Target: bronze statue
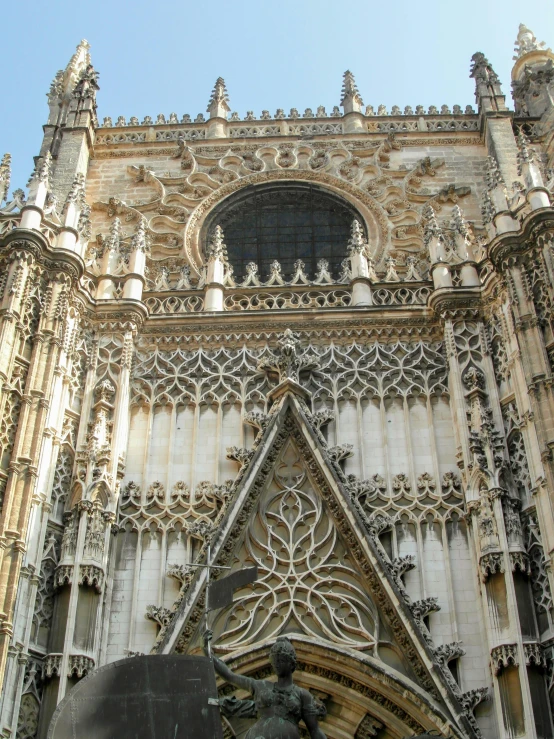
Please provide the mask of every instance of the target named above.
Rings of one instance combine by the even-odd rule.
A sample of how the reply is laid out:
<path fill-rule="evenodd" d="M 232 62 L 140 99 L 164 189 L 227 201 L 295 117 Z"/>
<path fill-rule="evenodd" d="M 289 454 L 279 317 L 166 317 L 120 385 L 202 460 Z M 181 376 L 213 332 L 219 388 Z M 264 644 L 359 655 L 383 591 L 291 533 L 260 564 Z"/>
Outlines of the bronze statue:
<path fill-rule="evenodd" d="M 259 720 L 247 732 L 245 739 L 300 739 L 299 722 L 303 720 L 309 732 L 311 739 L 326 739 L 325 735 L 319 727 L 317 718 L 319 710 L 313 697 L 310 692 L 295 685 L 292 675 L 297 665 L 295 649 L 287 637 L 279 637 L 270 650 L 270 661 L 277 678 L 276 683 L 264 680 L 257 680 L 233 673 L 226 664 L 217 658 L 213 657 L 214 668 L 219 675 L 232 684 L 240 688 L 248 690 L 253 695 Z M 209 656 L 208 644 L 212 637 L 212 631 L 207 631 L 204 635 L 204 651 Z"/>

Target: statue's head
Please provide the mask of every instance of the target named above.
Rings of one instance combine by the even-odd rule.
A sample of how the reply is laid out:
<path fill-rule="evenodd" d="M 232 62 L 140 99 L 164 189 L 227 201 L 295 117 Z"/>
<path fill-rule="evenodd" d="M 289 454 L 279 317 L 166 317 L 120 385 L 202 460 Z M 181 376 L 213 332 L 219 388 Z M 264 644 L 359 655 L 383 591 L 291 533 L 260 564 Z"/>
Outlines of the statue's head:
<path fill-rule="evenodd" d="M 291 675 L 296 669 L 296 653 L 289 639 L 285 636 L 280 636 L 269 651 L 269 660 L 277 677 L 283 677 L 286 675 Z"/>
<path fill-rule="evenodd" d="M 275 673 L 280 677 L 292 674 L 295 670 L 297 665 L 296 653 L 292 644 L 288 638 L 283 636 L 278 638 L 270 650 L 270 662 Z"/>

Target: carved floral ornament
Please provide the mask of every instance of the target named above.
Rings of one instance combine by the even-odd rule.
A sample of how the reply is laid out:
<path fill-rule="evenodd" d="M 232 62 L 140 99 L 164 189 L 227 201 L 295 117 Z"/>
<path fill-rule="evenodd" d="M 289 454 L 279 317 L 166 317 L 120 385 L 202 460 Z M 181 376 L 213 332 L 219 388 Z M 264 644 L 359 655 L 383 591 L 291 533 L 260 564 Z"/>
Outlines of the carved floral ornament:
<path fill-rule="evenodd" d="M 128 167 L 128 171 L 137 184 L 144 183 L 150 190 L 150 198 L 131 204 L 117 198 L 94 204 L 94 208 L 135 222 L 143 215 L 148 221 L 148 236 L 152 241 L 153 255 L 158 258 L 170 256 L 180 249 L 197 276 L 205 259 L 200 236 L 205 219 L 217 205 L 243 188 L 279 180 L 301 181 L 318 184 L 348 201 L 363 218 L 375 262 L 380 264 L 394 249 L 408 256 L 423 248 L 422 206 L 431 203 L 436 211 L 445 203 L 454 203 L 470 193 L 470 188 L 451 185 L 444 187 L 430 187 L 438 169 L 444 165 L 444 160 L 425 158 L 407 168 L 391 169 L 390 153 L 402 147 L 392 134 L 388 138 L 366 142 L 319 142 L 315 144 L 300 142 L 277 145 L 241 145 L 200 147 L 192 148 L 182 143 L 173 157 L 179 160 L 181 170 L 159 175 L 144 165 Z"/>

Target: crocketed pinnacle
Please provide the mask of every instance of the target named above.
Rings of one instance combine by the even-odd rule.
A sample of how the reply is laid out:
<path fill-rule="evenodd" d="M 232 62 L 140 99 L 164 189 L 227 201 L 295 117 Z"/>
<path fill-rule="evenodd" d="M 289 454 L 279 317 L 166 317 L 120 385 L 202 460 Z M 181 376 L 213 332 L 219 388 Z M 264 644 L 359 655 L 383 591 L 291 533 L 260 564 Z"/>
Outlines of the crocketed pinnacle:
<path fill-rule="evenodd" d="M 229 98 L 224 79 L 222 77 L 218 77 L 212 91 L 208 105 L 207 110 L 211 115 L 211 117 L 222 116 L 230 111 Z"/>
<path fill-rule="evenodd" d="M 224 240 L 224 234 L 221 226 L 217 225 L 214 230 L 213 236 L 208 246 L 207 253 L 208 258 L 220 259 L 227 260 L 227 249 Z"/>
<path fill-rule="evenodd" d="M 460 234 L 465 238 L 468 238 L 470 234 L 468 226 L 464 218 L 462 211 L 457 203 L 453 208 L 452 215 L 450 225 L 451 229 L 456 232 Z"/>
<path fill-rule="evenodd" d="M 477 83 L 482 82 L 492 84 L 500 84 L 499 79 L 492 66 L 488 60 L 482 52 L 476 52 L 471 59 L 472 65 L 470 71 L 470 77 L 475 79 Z"/>
<path fill-rule="evenodd" d="M 358 109 L 363 105 L 363 101 L 356 84 L 354 76 L 350 70 L 347 70 L 344 74 L 343 79 L 341 105 L 345 108 L 345 112 L 349 112 L 351 111 L 346 109 L 350 106 L 353 109 Z"/>
<path fill-rule="evenodd" d="M 434 238 L 442 238 L 443 232 L 437 221 L 435 212 L 431 205 L 428 205 L 423 209 L 422 216 L 425 222 L 424 229 L 424 241 L 425 245 L 429 245 L 430 241 Z"/>
<path fill-rule="evenodd" d="M 85 178 L 82 173 L 78 173 L 74 179 L 66 200 L 67 203 L 73 202 L 74 203 L 79 201 L 82 196 L 85 184 Z"/>
<path fill-rule="evenodd" d="M 52 174 L 52 156 L 49 150 L 44 157 L 39 159 L 27 184 L 29 187 L 34 181 L 44 182 L 47 187 L 49 186 L 49 182 Z"/>
<path fill-rule="evenodd" d="M 11 177 L 11 154 L 5 153 L 0 163 L 0 204 L 3 200 L 7 200 L 7 199 Z"/>
<path fill-rule="evenodd" d="M 90 50 L 90 45 L 86 39 L 82 39 L 78 45 L 66 68 L 66 72 L 72 72 L 78 73 L 82 67 L 90 64 L 91 62 L 89 50 Z"/>
<path fill-rule="evenodd" d="M 140 217 L 136 230 L 131 239 L 131 251 L 140 251 L 145 252 L 147 249 L 146 226 L 146 220 L 144 217 Z"/>
<path fill-rule="evenodd" d="M 120 242 L 121 236 L 121 223 L 119 217 L 115 217 L 110 227 L 110 230 L 106 245 L 108 250 L 114 251 L 118 250 Z"/>
<path fill-rule="evenodd" d="M 362 253 L 365 249 L 367 245 L 364 236 L 361 224 L 357 219 L 353 219 L 351 227 L 351 235 L 348 244 L 348 249 L 350 254 L 357 253 Z"/>

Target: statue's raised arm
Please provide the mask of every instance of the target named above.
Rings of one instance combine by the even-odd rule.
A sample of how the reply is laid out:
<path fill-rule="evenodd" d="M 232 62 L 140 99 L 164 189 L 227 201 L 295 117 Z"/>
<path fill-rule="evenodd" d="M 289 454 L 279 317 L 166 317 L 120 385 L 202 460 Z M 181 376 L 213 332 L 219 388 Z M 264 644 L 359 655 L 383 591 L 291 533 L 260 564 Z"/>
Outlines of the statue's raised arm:
<path fill-rule="evenodd" d="M 277 678 L 276 682 L 252 679 L 232 672 L 226 664 L 217 658 L 213 658 L 215 670 L 219 675 L 232 684 L 253 693 L 259 720 L 247 732 L 245 739 L 300 739 L 299 722 L 303 720 L 310 734 L 311 739 L 326 739 L 325 735 L 318 725 L 318 717 L 320 711 L 313 697 L 309 692 L 295 685 L 292 676 L 297 664 L 295 650 L 288 638 L 280 636 L 270 650 L 270 661 Z M 207 631 L 204 636 L 204 649 L 208 655 L 208 645 L 213 633 Z"/>

